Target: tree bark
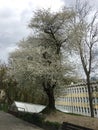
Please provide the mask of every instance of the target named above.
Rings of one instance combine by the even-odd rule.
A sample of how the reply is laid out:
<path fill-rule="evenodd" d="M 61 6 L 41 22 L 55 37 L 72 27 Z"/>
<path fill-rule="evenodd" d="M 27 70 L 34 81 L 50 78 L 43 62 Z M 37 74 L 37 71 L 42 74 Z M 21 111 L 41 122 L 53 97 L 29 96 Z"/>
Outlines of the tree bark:
<path fill-rule="evenodd" d="M 53 111 L 57 108 L 55 108 L 55 103 L 54 92 L 55 84 L 51 86 L 51 84 L 47 81 L 45 82 L 43 82 L 43 87 L 45 92 L 46 92 L 48 99 L 48 103 L 46 109 L 48 109 L 49 111 Z"/>
<path fill-rule="evenodd" d="M 55 110 L 55 103 L 54 92 L 54 88 L 48 88 L 48 90 L 46 90 L 46 93 L 48 97 L 48 103 L 47 107 L 51 110 Z"/>
<path fill-rule="evenodd" d="M 92 98 L 92 93 L 90 83 L 90 78 L 88 74 L 87 77 L 87 86 L 88 90 L 89 102 L 91 114 L 91 117 L 94 117 L 93 105 Z"/>

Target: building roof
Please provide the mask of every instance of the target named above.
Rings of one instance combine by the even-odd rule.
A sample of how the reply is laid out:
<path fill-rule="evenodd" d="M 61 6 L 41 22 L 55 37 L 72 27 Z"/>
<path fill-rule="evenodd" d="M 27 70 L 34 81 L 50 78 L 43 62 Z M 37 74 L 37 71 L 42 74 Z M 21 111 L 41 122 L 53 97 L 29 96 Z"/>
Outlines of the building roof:
<path fill-rule="evenodd" d="M 73 87 L 86 86 L 88 84 L 86 82 L 83 82 L 75 84 L 67 85 L 67 88 Z M 98 86 L 98 82 L 91 82 L 90 85 L 96 85 L 97 84 Z"/>
<path fill-rule="evenodd" d="M 42 111 L 45 107 L 44 105 L 40 105 L 28 103 L 21 102 L 15 101 L 14 102 L 11 106 L 12 107 L 16 107 L 18 111 L 25 112 L 34 113 L 38 113 Z"/>

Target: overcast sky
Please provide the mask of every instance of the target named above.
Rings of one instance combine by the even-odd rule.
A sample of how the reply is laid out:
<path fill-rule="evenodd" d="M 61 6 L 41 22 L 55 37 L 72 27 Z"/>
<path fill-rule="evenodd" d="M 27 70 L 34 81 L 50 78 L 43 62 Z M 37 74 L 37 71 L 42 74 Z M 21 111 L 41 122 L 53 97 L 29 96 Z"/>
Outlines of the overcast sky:
<path fill-rule="evenodd" d="M 73 0 L 0 0 L 0 59 L 2 59 L 2 61 L 7 61 L 8 55 L 9 52 L 13 51 L 16 47 L 16 43 L 20 40 L 27 36 L 30 32 L 30 31 L 27 27 L 29 21 L 32 16 L 32 13 L 35 9 L 40 8 L 52 8 L 52 10 L 58 10 L 64 5 L 70 5 L 75 1 Z M 93 1 L 92 4 L 95 4 L 95 8 L 98 9 L 98 4 L 97 0 L 93 0 Z M 92 0 L 88 0 L 88 1 L 92 1 Z"/>

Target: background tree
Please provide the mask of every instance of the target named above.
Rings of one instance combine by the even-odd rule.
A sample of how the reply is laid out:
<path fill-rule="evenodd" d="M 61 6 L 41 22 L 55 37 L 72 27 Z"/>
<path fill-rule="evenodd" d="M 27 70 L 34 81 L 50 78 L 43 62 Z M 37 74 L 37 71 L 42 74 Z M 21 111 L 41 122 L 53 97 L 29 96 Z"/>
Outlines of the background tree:
<path fill-rule="evenodd" d="M 55 102 L 54 91 L 57 87 L 61 85 L 61 81 L 66 71 L 66 74 L 70 69 L 70 67 L 68 63 L 68 59 L 66 59 L 66 62 L 65 67 L 62 61 L 63 60 L 62 49 L 62 45 L 66 43 L 67 36 L 66 31 L 68 28 L 68 22 L 73 16 L 72 12 L 70 10 L 66 10 L 65 12 L 65 9 L 58 13 L 57 12 L 53 13 L 49 12 L 51 11 L 43 10 L 39 10 L 36 12 L 35 12 L 34 16 L 31 21 L 29 25 L 30 28 L 34 31 L 34 35 L 28 37 L 28 39 L 20 42 L 18 50 L 12 54 L 11 55 L 10 60 L 11 58 L 13 69 L 14 75 L 17 76 L 18 82 L 20 82 L 22 81 L 23 83 L 28 79 L 29 82 L 29 78 L 32 83 L 32 86 L 33 90 L 35 85 L 35 87 L 37 86 L 42 87 L 47 96 L 49 101 L 47 105 L 46 109 L 51 110 L 55 110 Z M 19 76 L 23 76 L 23 79 Z M 37 84 L 37 85 L 34 84 L 38 83 Z M 25 79 L 24 77 L 25 75 Z"/>
<path fill-rule="evenodd" d="M 94 60 L 95 60 L 94 57 L 95 56 L 94 53 L 96 49 L 94 48 L 98 47 L 96 45 L 98 41 L 98 23 L 96 22 L 97 20 L 97 14 L 96 12 L 92 18 L 92 14 L 90 13 L 91 9 L 89 5 L 88 6 L 88 2 L 82 3 L 79 1 L 77 1 L 76 4 L 75 8 L 73 9 L 76 14 L 76 15 L 72 21 L 73 25 L 71 28 L 71 31 L 69 41 L 71 43 L 71 47 L 73 48 L 75 53 L 78 54 L 79 57 L 82 64 L 83 69 L 85 73 L 87 85 L 88 89 L 89 101 L 91 113 L 91 117 L 94 117 L 93 106 L 92 99 L 93 99 L 92 95 L 91 84 L 91 74 L 93 69 L 94 63 L 95 65 Z"/>
<path fill-rule="evenodd" d="M 18 101 L 30 102 L 34 103 L 38 103 L 40 102 L 41 104 L 45 104 L 46 100 L 43 99 L 45 99 L 45 95 L 42 92 L 40 88 L 38 91 L 37 87 L 38 88 L 39 83 L 36 78 L 36 68 L 34 63 L 35 63 L 35 61 L 32 61 L 36 59 L 37 60 L 38 60 L 38 56 L 40 55 L 36 56 L 37 53 L 35 53 L 36 51 L 37 50 L 33 48 L 33 43 L 32 45 L 33 41 L 35 45 L 37 44 L 36 40 L 32 41 L 31 42 L 31 38 L 30 40 L 22 41 L 19 43 L 19 49 L 12 53 L 11 54 L 9 61 L 10 69 L 11 67 L 10 73 L 15 76 L 16 81 L 18 82 L 17 89 L 19 90 L 18 93 Z M 32 58 L 34 57 L 34 59 Z M 37 61 L 36 62 L 37 65 Z"/>
<path fill-rule="evenodd" d="M 46 70 L 42 76 L 43 86 L 44 90 L 46 93 L 49 99 L 49 103 L 47 106 L 47 108 L 54 110 L 52 109 L 55 109 L 54 91 L 58 83 L 57 82 L 58 80 L 56 79 L 63 76 L 61 76 L 62 56 L 62 48 L 65 43 L 66 45 L 66 42 L 68 38 L 68 32 L 67 34 L 70 25 L 69 23 L 72 18 L 73 18 L 74 14 L 72 11 L 65 8 L 64 7 L 61 11 L 57 12 L 52 12 L 48 9 L 49 10 L 39 10 L 34 13 L 34 17 L 32 18 L 30 23 L 29 26 L 34 32 L 35 30 L 36 37 L 39 38 L 41 45 L 42 47 L 43 45 L 43 51 L 44 49 L 42 56 L 43 54 L 43 64 L 45 61 L 45 66 L 49 67 L 48 68 L 48 71 L 45 67 Z M 68 70 L 68 66 L 66 64 L 67 68 Z"/>
<path fill-rule="evenodd" d="M 11 75 L 9 73 L 9 67 L 5 64 L 0 64 L 0 87 L 3 91 L 4 89 L 5 95 L 5 97 L 4 102 L 8 102 L 6 103 L 11 104 L 15 99 L 15 92 L 17 83 L 14 78 L 15 77 L 11 77 Z"/>
<path fill-rule="evenodd" d="M 45 9 L 41 10 L 38 10 L 34 12 L 34 15 L 30 22 L 29 27 L 33 30 L 34 34 L 35 35 L 40 39 L 43 44 L 44 47 L 50 47 L 54 49 L 59 56 L 63 43 L 64 44 L 65 44 L 68 38 L 68 33 L 70 25 L 70 22 L 71 20 L 74 16 L 75 15 L 73 11 L 69 9 L 64 7 L 64 8 L 60 10 L 62 11 L 55 12 L 51 12 L 51 10 L 50 9 L 44 10 Z"/>

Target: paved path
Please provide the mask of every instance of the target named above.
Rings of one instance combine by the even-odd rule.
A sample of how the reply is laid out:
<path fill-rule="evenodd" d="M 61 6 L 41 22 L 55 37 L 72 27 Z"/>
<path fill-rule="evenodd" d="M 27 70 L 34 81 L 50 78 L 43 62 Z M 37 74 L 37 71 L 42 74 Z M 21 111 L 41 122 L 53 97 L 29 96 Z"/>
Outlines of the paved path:
<path fill-rule="evenodd" d="M 0 111 L 0 130 L 44 130 L 40 128 L 39 128 L 34 125 L 30 124 L 29 123 L 15 117 L 14 116 L 4 112 Z"/>

